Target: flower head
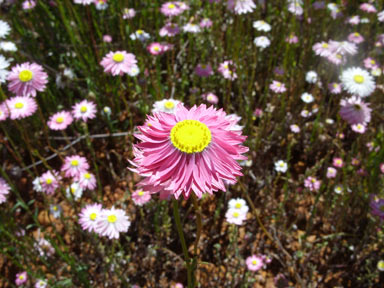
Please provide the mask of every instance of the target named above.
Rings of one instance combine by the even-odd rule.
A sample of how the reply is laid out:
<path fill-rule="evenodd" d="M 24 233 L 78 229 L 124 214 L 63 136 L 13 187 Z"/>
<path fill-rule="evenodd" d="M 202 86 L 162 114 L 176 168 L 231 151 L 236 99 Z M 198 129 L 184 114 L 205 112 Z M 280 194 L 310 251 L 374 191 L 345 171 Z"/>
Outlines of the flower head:
<path fill-rule="evenodd" d="M 301 95 L 301 100 L 306 103 L 312 103 L 314 99 L 314 97 L 309 93 L 306 92 Z"/>
<path fill-rule="evenodd" d="M 164 99 L 160 101 L 157 101 L 153 104 L 152 113 L 161 112 L 163 112 L 173 114 L 175 113 L 176 108 L 179 104 L 183 105 L 181 101 L 173 99 Z"/>
<path fill-rule="evenodd" d="M 357 67 L 352 67 L 342 72 L 342 74 L 340 78 L 342 82 L 343 88 L 349 92 L 349 93 L 357 95 L 361 97 L 365 97 L 370 95 L 375 89 L 375 83 L 372 76 L 370 75 L 368 71 L 362 69 Z"/>
<path fill-rule="evenodd" d="M 106 236 L 110 239 L 118 239 L 121 232 L 127 232 L 130 225 L 131 224 L 128 217 L 123 210 L 112 207 L 111 209 L 102 209 L 99 215 L 96 220 L 95 232 L 102 236 Z"/>
<path fill-rule="evenodd" d="M 254 39 L 254 44 L 262 50 L 269 46 L 270 46 L 271 43 L 269 39 L 265 36 L 259 36 Z"/>
<path fill-rule="evenodd" d="M 234 198 L 236 199 L 231 199 L 228 203 L 228 208 L 231 209 L 237 210 L 241 211 L 241 212 L 246 214 L 248 212 L 249 208 L 247 205 L 245 200 L 241 198 Z"/>
<path fill-rule="evenodd" d="M 11 30 L 11 28 L 8 23 L 2 20 L 0 20 L 0 38 L 4 38 L 8 35 Z"/>
<path fill-rule="evenodd" d="M 208 102 L 212 104 L 217 104 L 219 100 L 217 96 L 214 94 L 210 92 L 208 93 L 206 93 L 202 95 L 202 98 Z"/>
<path fill-rule="evenodd" d="M 239 15 L 253 12 L 253 11 L 256 7 L 256 6 L 253 1 L 254 0 L 227 0 L 227 8 L 232 11 L 236 14 L 240 14 Z"/>
<path fill-rule="evenodd" d="M 150 192 L 146 191 L 141 190 L 143 189 L 138 189 L 132 193 L 132 199 L 135 204 L 139 206 L 141 206 L 150 201 L 151 200 L 151 196 Z"/>
<path fill-rule="evenodd" d="M 244 221 L 245 221 L 247 217 L 247 213 L 239 209 L 235 209 L 232 208 L 228 209 L 225 215 L 226 219 L 227 222 L 233 224 L 238 225 L 242 225 Z"/>
<path fill-rule="evenodd" d="M 134 54 L 128 53 L 125 51 L 118 51 L 114 52 L 110 52 L 104 57 L 100 63 L 103 67 L 104 68 L 104 72 L 109 73 L 110 73 L 114 76 L 119 75 L 121 76 L 125 74 L 129 74 L 129 73 L 133 67 L 137 67 L 137 62 L 136 58 Z"/>
<path fill-rule="evenodd" d="M 273 81 L 270 85 L 269 87 L 273 92 L 278 93 L 282 93 L 286 92 L 287 88 L 286 90 L 285 84 L 278 81 L 273 80 Z"/>
<path fill-rule="evenodd" d="M 29 97 L 23 96 L 16 96 L 6 100 L 5 104 L 9 110 L 10 114 L 10 118 L 13 120 L 18 119 L 22 119 L 28 117 L 32 115 L 36 112 L 37 108 L 37 104 L 35 100 L 35 99 Z"/>
<path fill-rule="evenodd" d="M 218 72 L 223 75 L 224 78 L 226 79 L 233 80 L 237 78 L 236 69 L 235 65 L 234 65 L 233 61 L 229 60 L 230 61 L 225 61 L 219 65 Z"/>
<path fill-rule="evenodd" d="M 19 96 L 31 96 L 36 97 L 37 91 L 41 92 L 44 91 L 48 82 L 48 76 L 41 66 L 35 63 L 26 62 L 22 64 L 18 64 L 12 68 L 7 78 L 8 82 L 8 89 L 12 92 Z"/>
<path fill-rule="evenodd" d="M 213 75 L 213 71 L 211 65 L 209 64 L 198 64 L 195 69 L 195 74 L 201 77 L 209 77 L 209 76 Z"/>
<path fill-rule="evenodd" d="M 1 103 L 0 106 L 0 121 L 3 121 L 7 119 L 9 115 L 9 110 L 6 105 L 5 103 Z"/>
<path fill-rule="evenodd" d="M 187 199 L 193 191 L 200 199 L 204 193 L 212 194 L 216 191 L 221 190 L 226 191 L 223 180 L 225 180 L 232 184 L 236 182 L 236 176 L 241 176 L 241 168 L 237 161 L 247 159 L 243 154 L 249 150 L 241 144 L 247 138 L 241 135 L 241 130 L 230 131 L 234 123 L 227 118 L 224 111 L 202 105 L 193 107 L 189 110 L 182 105 L 178 105 L 174 114 L 158 113 L 148 117 L 147 125 L 138 127 L 141 133 L 134 136 L 142 142 L 134 146 L 135 159 L 131 163 L 137 167 L 133 171 L 146 177 L 140 184 L 143 190 L 150 191 L 144 187 L 150 185 L 158 187 L 158 192 L 162 189 L 167 190 L 177 199 L 182 195 Z"/>
<path fill-rule="evenodd" d="M 46 288 L 48 284 L 46 280 L 45 279 L 43 280 L 44 279 L 40 279 L 35 282 L 35 286 L 33 287 L 38 288 Z"/>
<path fill-rule="evenodd" d="M 6 197 L 5 195 L 9 194 L 10 188 L 10 187 L 3 178 L 0 178 L 0 204 L 5 202 L 6 201 Z"/>
<path fill-rule="evenodd" d="M 78 181 L 81 188 L 83 189 L 94 190 L 96 187 L 97 186 L 96 179 L 95 175 L 89 172 L 85 171 L 81 173 L 79 177 L 76 178 L 76 181 Z"/>
<path fill-rule="evenodd" d="M 64 130 L 73 122 L 73 118 L 70 112 L 65 111 L 61 111 L 51 116 L 47 123 L 49 128 L 53 130 Z"/>
<path fill-rule="evenodd" d="M 79 215 L 79 224 L 81 225 L 82 229 L 91 232 L 95 231 L 97 221 L 100 216 L 102 209 L 102 205 L 100 204 L 89 204 L 82 208 L 82 209 Z"/>
<path fill-rule="evenodd" d="M 15 284 L 18 286 L 20 286 L 27 282 L 28 278 L 27 273 L 26 271 L 22 271 L 24 272 L 17 273 L 16 276 Z"/>
<path fill-rule="evenodd" d="M 275 169 L 278 173 L 279 172 L 285 173 L 287 171 L 288 167 L 287 163 L 285 161 L 281 160 L 280 160 L 276 162 L 275 163 Z"/>
<path fill-rule="evenodd" d="M 246 263 L 248 270 L 256 272 L 254 271 L 256 271 L 260 270 L 264 265 L 264 261 L 263 257 L 261 257 L 257 255 L 252 255 L 246 259 Z"/>
<path fill-rule="evenodd" d="M 48 171 L 41 175 L 40 180 L 41 185 L 43 192 L 44 192 L 49 195 L 53 194 L 55 191 L 59 186 L 59 182 L 61 179 L 61 178 L 58 172 L 53 170 L 54 171 Z"/>
<path fill-rule="evenodd" d="M 271 30 L 271 26 L 266 22 L 262 20 L 258 20 L 258 21 L 253 22 L 253 26 L 256 30 L 260 31 L 269 32 Z"/>
<path fill-rule="evenodd" d="M 328 166 L 327 171 L 326 177 L 329 178 L 335 178 L 337 174 L 337 170 L 333 167 L 329 167 Z"/>
<path fill-rule="evenodd" d="M 318 76 L 316 72 L 314 71 L 309 71 L 308 73 L 307 71 L 306 77 L 307 78 L 305 78 L 308 83 L 312 83 L 313 84 L 317 82 L 318 78 Z"/>
<path fill-rule="evenodd" d="M 64 172 L 66 177 L 80 177 L 82 173 L 84 173 L 88 171 L 89 167 L 89 165 L 85 157 L 84 157 L 77 155 L 72 155 L 74 156 L 69 156 L 65 157 L 64 164 L 62 167 L 62 172 Z"/>
<path fill-rule="evenodd" d="M 359 124 L 366 124 L 370 122 L 371 118 L 371 110 L 368 105 L 369 105 L 360 99 L 359 97 L 354 96 L 348 99 L 342 99 L 340 103 L 341 108 L 340 109 L 340 114 L 341 118 L 348 122 L 350 125 Z"/>
<path fill-rule="evenodd" d="M 384 220 L 384 199 L 378 197 L 378 196 L 371 194 L 370 197 L 370 201 L 371 213 L 376 216 L 377 216 L 382 220 Z"/>
<path fill-rule="evenodd" d="M 320 187 L 321 183 L 321 181 L 316 179 L 315 177 L 309 176 L 304 182 L 304 186 L 310 190 L 311 191 L 318 191 Z"/>
<path fill-rule="evenodd" d="M 87 122 L 88 119 L 92 119 L 96 117 L 96 104 L 90 101 L 84 100 L 76 104 L 72 107 L 72 111 L 74 118 L 78 120 L 81 119 L 85 122 Z"/>

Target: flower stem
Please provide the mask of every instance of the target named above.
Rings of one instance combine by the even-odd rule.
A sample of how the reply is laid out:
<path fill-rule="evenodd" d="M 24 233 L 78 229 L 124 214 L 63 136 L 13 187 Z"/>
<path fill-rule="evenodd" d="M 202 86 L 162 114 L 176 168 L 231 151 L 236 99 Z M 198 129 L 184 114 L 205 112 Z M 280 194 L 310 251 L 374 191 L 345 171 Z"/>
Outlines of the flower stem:
<path fill-rule="evenodd" d="M 182 225 L 181 225 L 179 209 L 178 202 L 176 199 L 172 199 L 173 203 L 173 212 L 177 229 L 182 247 L 183 252 L 184 256 L 184 260 L 186 265 L 187 270 L 188 288 L 193 288 L 194 286 L 194 272 L 193 265 L 191 265 L 191 263 L 183 231 Z"/>

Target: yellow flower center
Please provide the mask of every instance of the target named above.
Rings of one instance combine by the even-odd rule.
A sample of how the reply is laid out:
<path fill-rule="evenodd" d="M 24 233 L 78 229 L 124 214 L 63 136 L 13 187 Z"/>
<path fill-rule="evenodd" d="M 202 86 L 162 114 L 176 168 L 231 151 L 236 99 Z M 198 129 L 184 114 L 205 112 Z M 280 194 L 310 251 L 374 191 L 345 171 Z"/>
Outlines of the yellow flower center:
<path fill-rule="evenodd" d="M 252 264 L 255 265 L 259 262 L 255 259 L 253 261 L 252 259 Z"/>
<path fill-rule="evenodd" d="M 238 212 L 234 212 L 233 215 L 233 217 L 237 218 L 237 216 L 238 218 L 240 214 Z"/>
<path fill-rule="evenodd" d="M 211 141 L 212 137 L 211 132 L 207 126 L 203 123 L 199 121 L 195 120 L 184 120 L 177 123 L 172 129 L 170 135 L 171 141 L 175 148 L 181 151 L 189 154 L 198 152 L 202 152 L 208 145 Z"/>
<path fill-rule="evenodd" d="M 85 173 L 84 176 L 85 179 L 90 179 L 91 177 L 90 173 Z"/>
<path fill-rule="evenodd" d="M 124 59 L 124 55 L 121 53 L 115 53 L 113 56 L 113 61 L 117 62 L 118 63 L 122 62 Z"/>
<path fill-rule="evenodd" d="M 176 8 L 176 5 L 171 3 L 171 4 L 168 5 L 169 10 L 170 9 L 172 9 Z"/>
<path fill-rule="evenodd" d="M 156 52 L 160 51 L 160 47 L 158 46 L 154 46 L 153 50 L 154 48 L 154 52 L 155 50 Z"/>
<path fill-rule="evenodd" d="M 384 260 L 383 262 L 382 260 L 378 262 L 378 265 L 377 265 L 380 270 L 383 270 L 384 268 Z"/>
<path fill-rule="evenodd" d="M 139 30 L 136 31 L 136 33 L 140 35 L 144 33 L 144 31 L 139 29 Z"/>
<path fill-rule="evenodd" d="M 28 70 L 24 70 L 19 73 L 19 80 L 23 82 L 27 82 L 31 80 L 32 80 L 33 76 L 33 75 L 32 71 Z"/>
<path fill-rule="evenodd" d="M 24 106 L 24 104 L 20 102 L 16 103 L 15 103 L 14 107 L 17 109 L 22 109 Z"/>
<path fill-rule="evenodd" d="M 56 211 L 58 210 L 57 206 L 53 206 L 53 210 Z"/>
<path fill-rule="evenodd" d="M 25 278 L 23 277 L 25 276 L 21 275 L 19 277 L 20 280 L 23 280 Z"/>
<path fill-rule="evenodd" d="M 286 165 L 284 163 L 280 163 L 279 165 L 280 167 L 284 167 Z"/>
<path fill-rule="evenodd" d="M 51 178 L 47 178 L 49 179 L 46 179 L 46 184 L 50 185 L 51 183 L 52 185 L 53 180 Z"/>
<path fill-rule="evenodd" d="M 242 207 L 241 203 L 236 203 L 235 206 L 238 210 L 239 209 Z"/>
<path fill-rule="evenodd" d="M 206 69 L 207 66 L 203 64 L 201 65 L 200 65 L 202 69 Z"/>
<path fill-rule="evenodd" d="M 79 161 L 77 160 L 73 160 L 69 163 L 71 163 L 71 166 L 75 166 L 75 167 L 79 165 Z"/>
<path fill-rule="evenodd" d="M 341 59 L 342 59 L 342 55 L 340 54 L 336 54 L 336 58 Z"/>
<path fill-rule="evenodd" d="M 143 191 L 139 191 L 138 193 L 138 197 L 139 195 L 140 197 L 144 195 L 144 192 Z"/>
<path fill-rule="evenodd" d="M 328 48 L 329 46 L 329 44 L 325 43 L 323 43 L 322 46 L 324 48 Z"/>
<path fill-rule="evenodd" d="M 335 88 L 339 87 L 338 86 L 338 84 L 334 83 L 333 86 Z"/>
<path fill-rule="evenodd" d="M 371 60 L 370 62 L 371 64 L 375 64 L 376 63 L 375 60 Z"/>
<path fill-rule="evenodd" d="M 276 83 L 277 88 L 278 87 L 281 87 L 281 83 Z"/>
<path fill-rule="evenodd" d="M 117 221 L 117 217 L 114 215 L 110 215 L 107 217 L 107 221 L 110 223 L 115 223 Z"/>
<path fill-rule="evenodd" d="M 81 112 L 83 113 L 87 112 L 87 107 L 86 106 L 82 106 L 80 109 Z"/>
<path fill-rule="evenodd" d="M 90 220 L 94 221 L 96 219 L 97 215 L 96 213 L 91 213 L 89 217 L 90 219 Z"/>
<path fill-rule="evenodd" d="M 70 188 L 72 194 L 74 194 L 76 191 L 77 190 L 73 187 Z"/>
<path fill-rule="evenodd" d="M 213 100 L 213 96 L 211 95 L 210 94 L 207 98 L 207 100 L 213 101 L 211 100 Z"/>
<path fill-rule="evenodd" d="M 364 77 L 361 75 L 355 75 L 353 78 L 353 79 L 356 83 L 361 84 L 364 82 Z"/>
<path fill-rule="evenodd" d="M 311 182 L 314 183 L 316 182 L 316 179 L 311 179 Z"/>
<path fill-rule="evenodd" d="M 355 36 L 357 37 L 361 35 L 357 32 L 355 32 L 354 35 Z"/>
<path fill-rule="evenodd" d="M 63 117 L 58 117 L 56 120 L 56 121 L 58 124 L 63 123 L 64 119 Z"/>
<path fill-rule="evenodd" d="M 164 104 L 164 107 L 167 109 L 173 109 L 175 105 L 174 102 L 170 101 L 166 101 Z"/>

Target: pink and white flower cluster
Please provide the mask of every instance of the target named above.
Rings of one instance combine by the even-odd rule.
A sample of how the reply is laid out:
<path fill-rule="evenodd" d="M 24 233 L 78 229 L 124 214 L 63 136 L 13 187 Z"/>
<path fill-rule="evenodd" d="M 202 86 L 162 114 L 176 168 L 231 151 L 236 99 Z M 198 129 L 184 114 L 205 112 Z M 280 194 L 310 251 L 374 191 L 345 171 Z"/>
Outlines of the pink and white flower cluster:
<path fill-rule="evenodd" d="M 125 211 L 121 209 L 117 209 L 113 207 L 109 209 L 103 209 L 101 204 L 89 204 L 84 207 L 81 211 L 79 215 L 79 222 L 83 230 L 91 232 L 95 232 L 101 236 L 105 236 L 111 239 L 119 239 L 120 233 L 127 232 L 129 228 L 131 223 L 128 216 L 126 215 Z"/>
<path fill-rule="evenodd" d="M 237 199 L 231 199 L 228 204 L 228 209 L 225 215 L 227 222 L 233 224 L 238 225 L 242 225 L 244 221 L 245 221 L 247 217 L 247 213 L 249 209 L 247 205 L 245 200 L 240 198 L 235 198 Z"/>

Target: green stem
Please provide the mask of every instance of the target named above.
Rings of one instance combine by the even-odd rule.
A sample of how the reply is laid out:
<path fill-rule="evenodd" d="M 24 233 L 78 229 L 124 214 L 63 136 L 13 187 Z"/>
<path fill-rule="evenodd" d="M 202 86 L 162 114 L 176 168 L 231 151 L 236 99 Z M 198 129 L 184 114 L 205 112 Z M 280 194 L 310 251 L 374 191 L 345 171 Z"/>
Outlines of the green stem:
<path fill-rule="evenodd" d="M 179 209 L 178 202 L 176 199 L 173 199 L 173 212 L 177 229 L 182 247 L 185 262 L 187 270 L 188 288 L 193 288 L 194 286 L 194 276 L 193 265 L 191 265 L 191 263 L 186 243 L 183 231 L 182 225 L 181 225 Z"/>

